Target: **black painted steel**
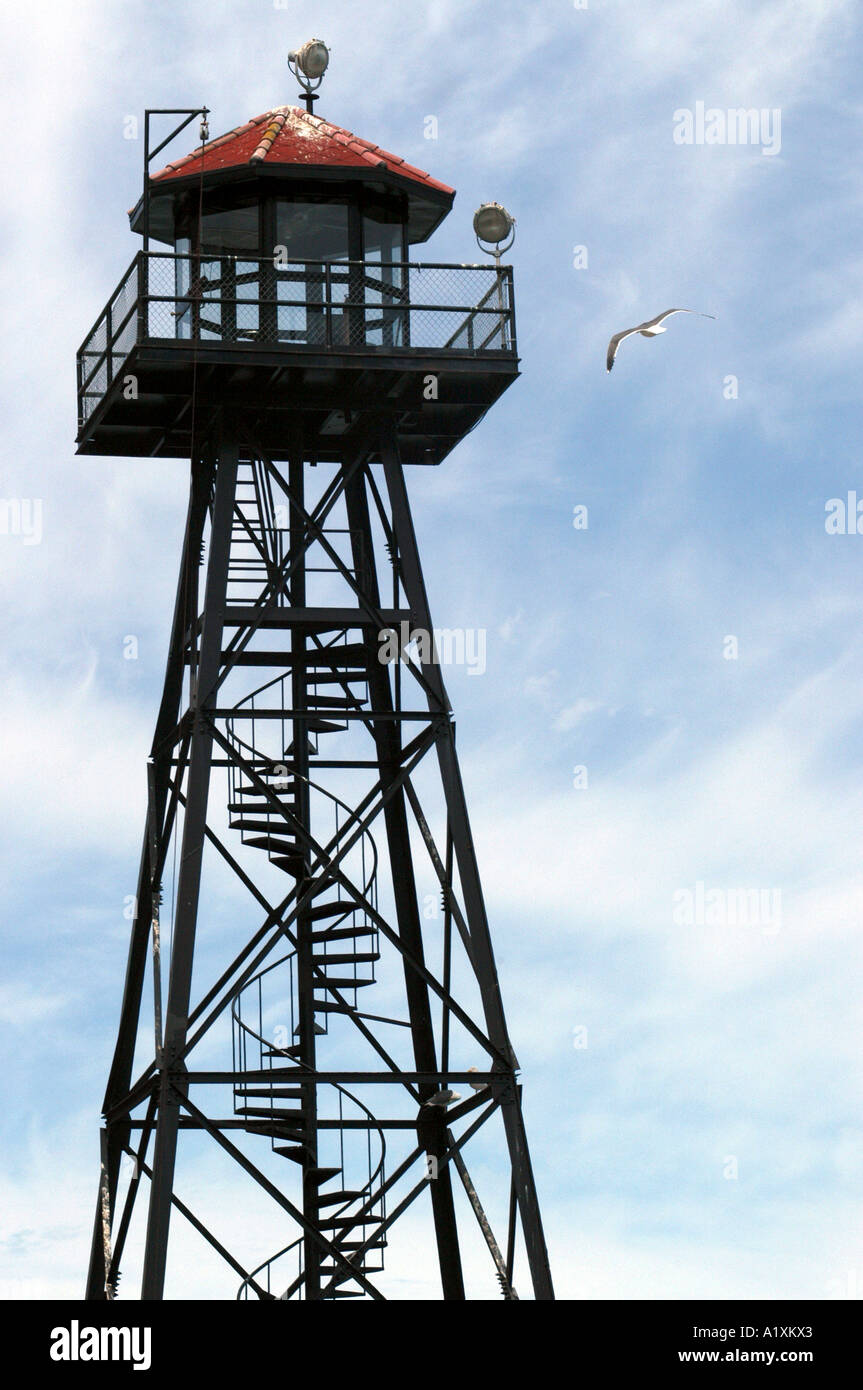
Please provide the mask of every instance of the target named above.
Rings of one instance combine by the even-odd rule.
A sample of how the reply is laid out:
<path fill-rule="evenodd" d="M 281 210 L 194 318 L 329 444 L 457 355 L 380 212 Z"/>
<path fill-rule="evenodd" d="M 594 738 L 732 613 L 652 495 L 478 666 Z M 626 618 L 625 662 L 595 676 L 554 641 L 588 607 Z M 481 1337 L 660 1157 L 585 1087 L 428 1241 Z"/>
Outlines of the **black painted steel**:
<path fill-rule="evenodd" d="M 405 465 L 440 461 L 517 375 L 511 272 L 506 268 L 304 262 L 282 267 L 259 257 L 198 257 L 180 273 L 181 257 L 140 254 L 79 353 L 79 452 L 190 456 L 190 499 L 163 693 L 148 768 L 146 821 L 118 1035 L 109 1074 L 87 1297 L 113 1298 L 137 1229 L 142 1299 L 196 1295 L 189 1272 L 171 1262 L 180 1218 L 240 1280 L 238 1297 L 310 1300 L 386 1296 L 387 1252 L 421 1202 L 445 1300 L 465 1299 L 464 1241 L 480 1237 L 505 1297 L 514 1298 L 517 1213 L 534 1297 L 554 1297 L 525 1133 L 516 1059 L 508 1034 L 455 745 L 454 728 L 407 495 Z M 216 1148 L 234 1176 L 230 1202 L 204 1212 L 184 1185 L 201 1157 L 195 1142 Z M 501 1188 L 481 1197 L 466 1165 L 469 1142 L 495 1129 Z M 239 1250 L 233 1218 L 251 1191 L 273 1202 L 272 1222 L 242 1224 Z M 492 1230 L 493 1212 L 507 1234 L 505 1258 Z M 423 1259 L 409 1244 L 400 1271 Z"/>

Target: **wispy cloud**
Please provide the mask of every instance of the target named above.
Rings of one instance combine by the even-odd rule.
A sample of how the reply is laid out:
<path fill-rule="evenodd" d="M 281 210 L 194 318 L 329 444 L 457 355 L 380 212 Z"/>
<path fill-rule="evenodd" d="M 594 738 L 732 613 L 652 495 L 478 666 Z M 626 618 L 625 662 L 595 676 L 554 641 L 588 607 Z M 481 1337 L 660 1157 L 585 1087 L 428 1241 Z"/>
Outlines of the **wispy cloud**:
<path fill-rule="evenodd" d="M 859 1181 L 860 791 L 863 721 L 858 538 L 824 535 L 824 500 L 855 487 L 861 276 L 850 232 L 861 203 L 854 142 L 859 34 L 851 0 L 662 0 L 643 15 L 627 3 L 546 6 L 441 0 L 420 8 L 337 3 L 324 24 L 334 54 L 320 110 L 456 185 L 456 207 L 430 249 L 438 260 L 474 258 L 470 213 L 483 198 L 504 200 L 518 218 L 514 259 L 523 376 L 443 467 L 410 476 L 435 621 L 489 630 L 486 679 L 452 678 L 459 742 L 512 1033 L 524 1067 L 529 1129 L 560 1292 L 566 1297 L 833 1297 L 856 1260 L 853 1204 Z M 22 136 L 5 142 L 4 171 L 19 195 L 4 213 L 3 320 L 14 348 L 4 378 L 3 496 L 43 500 L 42 544 L 0 536 L 5 586 L 3 657 L 7 973 L 0 1010 L 10 1041 L 4 1101 L 21 1118 L 0 1175 L 0 1278 L 7 1297 L 78 1296 L 98 1175 L 97 1115 L 123 978 L 124 898 L 134 880 L 145 799 L 144 766 L 157 707 L 185 506 L 183 462 L 74 457 L 74 351 L 135 249 L 124 215 L 140 188 L 141 141 L 123 139 L 123 118 L 147 105 L 209 104 L 214 133 L 295 95 L 284 61 L 289 46 L 323 26 L 319 7 L 83 3 L 10 13 L 7 43 L 18 54 L 1 95 L 7 130 L 50 131 L 21 179 Z M 741 146 L 674 146 L 672 112 L 695 103 L 782 108 L 782 153 L 772 160 Z M 206 1147 L 189 1158 L 182 1179 L 251 1264 L 272 1221 L 270 1207 L 234 1203 L 231 1176 Z M 782 890 L 780 932 L 673 922 L 673 893 L 696 886 Z M 388 1254 L 394 1298 L 437 1297 L 424 1225 L 412 1216 Z M 609 333 L 673 302 L 720 315 L 684 323 L 604 373 Z M 248 909 L 215 893 L 202 948 L 208 970 Z M 495 1295 L 481 1249 L 465 1255 L 472 1290 Z M 496 1194 L 495 1150 L 480 1149 L 478 1173 Z M 204 1292 L 231 1298 L 234 1277 L 216 1271 Z M 198 1262 L 197 1238 L 177 1227 L 181 1251 Z M 588 529 L 572 529 L 574 505 L 589 507 Z M 125 636 L 138 638 L 138 660 L 123 658 Z M 738 1178 L 722 1176 L 728 1154 L 740 1160 Z M 740 643 L 736 661 L 722 655 L 728 634 Z M 588 785 L 573 787 L 573 765 L 587 767 Z"/>

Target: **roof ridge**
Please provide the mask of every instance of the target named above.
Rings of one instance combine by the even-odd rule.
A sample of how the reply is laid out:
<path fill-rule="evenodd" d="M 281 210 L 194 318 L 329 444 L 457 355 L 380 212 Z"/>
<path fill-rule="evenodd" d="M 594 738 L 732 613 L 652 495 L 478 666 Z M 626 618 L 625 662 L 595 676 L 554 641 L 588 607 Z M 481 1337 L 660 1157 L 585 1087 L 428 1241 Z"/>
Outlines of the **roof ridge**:
<path fill-rule="evenodd" d="M 263 135 L 260 142 L 249 158 L 249 163 L 253 164 L 263 161 L 270 150 L 275 140 L 284 128 L 287 118 L 286 112 L 272 112 L 272 118 Z"/>
<path fill-rule="evenodd" d="M 310 166 L 333 164 L 386 170 L 451 196 L 454 190 L 410 162 L 336 123 L 296 105 L 284 104 L 269 109 L 182 157 L 174 159 L 150 178 L 155 183 L 167 178 L 192 176 L 198 163 L 203 171 L 245 167 L 253 170 L 265 162 L 271 167 L 284 163 Z M 237 145 L 236 155 L 231 147 Z"/>

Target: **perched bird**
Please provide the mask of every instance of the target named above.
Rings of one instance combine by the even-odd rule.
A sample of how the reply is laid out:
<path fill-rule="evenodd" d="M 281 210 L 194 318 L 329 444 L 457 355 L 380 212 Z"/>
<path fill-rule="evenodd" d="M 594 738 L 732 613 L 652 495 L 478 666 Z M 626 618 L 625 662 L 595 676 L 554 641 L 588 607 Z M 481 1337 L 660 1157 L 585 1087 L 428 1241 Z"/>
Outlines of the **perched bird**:
<path fill-rule="evenodd" d="M 653 319 L 640 324 L 633 328 L 615 334 L 610 340 L 607 353 L 607 371 L 611 372 L 619 345 L 626 338 L 639 332 L 644 337 L 652 337 L 665 332 L 666 328 L 662 326 L 663 320 L 676 313 L 700 313 L 689 309 L 679 308 L 672 308 L 658 315 Z M 706 314 L 699 314 L 715 320 L 716 316 Z"/>

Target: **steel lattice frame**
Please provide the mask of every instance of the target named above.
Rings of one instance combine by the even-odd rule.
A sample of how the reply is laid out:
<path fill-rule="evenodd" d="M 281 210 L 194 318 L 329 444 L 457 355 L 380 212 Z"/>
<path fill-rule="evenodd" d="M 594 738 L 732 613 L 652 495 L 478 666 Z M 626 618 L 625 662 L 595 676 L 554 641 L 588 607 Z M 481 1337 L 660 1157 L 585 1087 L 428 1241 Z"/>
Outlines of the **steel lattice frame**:
<path fill-rule="evenodd" d="M 314 500 L 307 503 L 308 455 L 299 422 L 287 466 L 267 458 L 250 421 L 224 411 L 194 456 L 186 531 L 164 688 L 148 769 L 149 802 L 119 1033 L 104 1104 L 102 1163 L 87 1293 L 89 1298 L 113 1298 L 142 1176 L 150 1183 L 141 1297 L 163 1297 L 172 1207 L 179 1211 L 238 1274 L 244 1296 L 382 1298 L 372 1264 L 397 1218 L 428 1191 L 444 1298 L 465 1298 L 452 1170 L 477 1218 L 505 1297 L 513 1298 L 517 1213 L 535 1297 L 550 1300 L 553 1292 L 521 1110 L 516 1057 L 509 1041 L 456 752 L 454 724 L 437 659 L 380 660 L 382 634 L 433 630 L 393 419 L 364 416 Z M 296 1223 L 297 1239 L 250 1270 L 173 1191 L 178 1139 L 188 1128 L 205 1132 Z M 192 972 L 207 844 L 258 904 L 264 919 L 205 992 L 192 1000 Z M 500 1111 L 511 1172 L 510 1229 L 501 1252 L 464 1162 L 468 1139 Z M 357 1003 L 362 962 L 380 959 L 378 945 L 401 965 L 413 1065 L 387 1039 L 392 1022 Z M 382 1161 L 358 1188 L 322 1159 L 323 1146 L 356 1132 L 371 1139 L 412 1132 L 412 1143 L 388 1177 Z M 232 815 L 246 845 L 275 864 L 288 891 L 274 896 L 214 815 L 213 768 L 228 768 Z M 442 894 L 443 944 L 440 970 L 429 967 L 415 861 L 421 842 Z M 275 1045 L 265 1038 L 263 992 L 276 970 L 289 971 L 293 1033 Z M 160 917 L 166 864 L 182 822 L 169 975 L 163 1009 Z M 326 1063 L 321 1018 L 374 1055 L 375 1067 L 355 1071 Z M 195 1047 L 230 1016 L 236 1042 L 230 1068 L 195 1071 Z M 370 826 L 384 832 L 392 910 L 379 907 L 377 878 L 355 868 L 371 839 Z M 152 1061 L 135 1077 L 135 1050 L 148 974 L 155 990 L 155 1043 Z M 432 751 L 444 812 L 444 834 L 436 840 L 416 785 Z M 276 1183 L 250 1155 L 248 1135 L 282 1141 L 284 1181 Z M 324 557 L 341 603 L 312 606 L 313 557 Z M 356 775 L 363 768 L 370 785 L 350 803 L 322 783 Z M 277 673 L 252 696 L 226 694 L 258 665 Z M 485 1059 L 479 1071 L 449 1064 L 455 1034 Z M 233 1114 L 205 1114 L 198 1087 L 233 1096 Z M 335 728 L 350 739 L 350 756 L 322 757 L 319 741 Z M 336 808 L 336 832 L 327 839 L 315 808 L 322 795 Z M 135 1170 L 122 1203 L 118 1201 L 121 1156 L 134 1154 Z M 470 979 L 477 1006 L 460 1003 L 453 974 Z M 385 1096 L 377 1115 L 350 1088 Z M 473 1096 L 447 1104 L 442 1093 L 471 1083 Z M 255 989 L 260 1013 L 253 1028 L 243 1010 Z M 288 1280 L 284 1256 L 296 1249 L 300 1274 Z M 344 981 L 326 970 L 341 960 L 354 974 Z M 290 643 L 283 651 L 259 645 L 275 633 Z M 339 1115 L 327 1117 L 323 1094 L 339 1097 Z M 344 517 L 342 554 L 329 521 Z M 392 578 L 392 602 L 384 603 L 380 575 Z M 341 1175 L 343 1192 L 328 1194 L 325 1184 Z M 299 1101 L 299 1111 L 276 1108 L 285 1097 Z M 253 595 L 236 602 L 238 583 Z M 284 729 L 290 741 L 271 751 Z"/>

